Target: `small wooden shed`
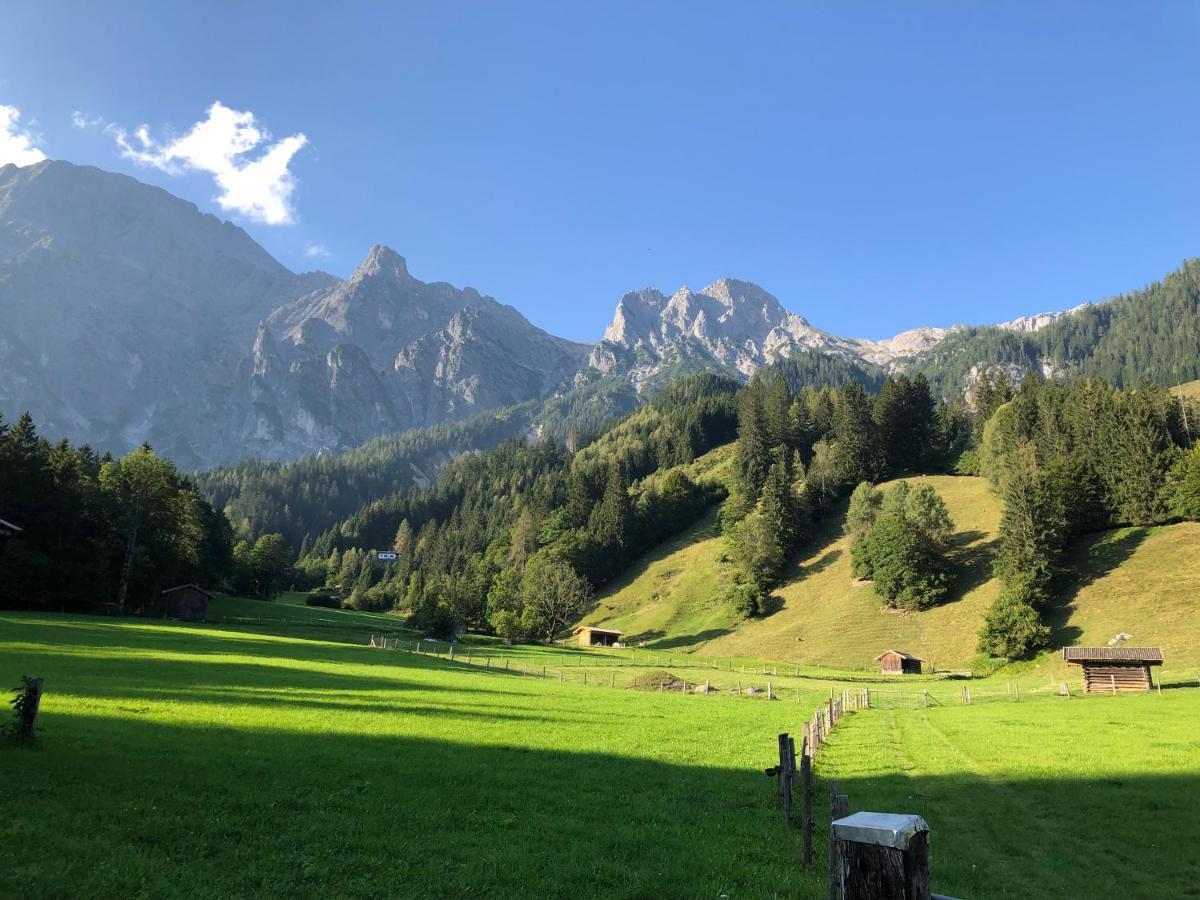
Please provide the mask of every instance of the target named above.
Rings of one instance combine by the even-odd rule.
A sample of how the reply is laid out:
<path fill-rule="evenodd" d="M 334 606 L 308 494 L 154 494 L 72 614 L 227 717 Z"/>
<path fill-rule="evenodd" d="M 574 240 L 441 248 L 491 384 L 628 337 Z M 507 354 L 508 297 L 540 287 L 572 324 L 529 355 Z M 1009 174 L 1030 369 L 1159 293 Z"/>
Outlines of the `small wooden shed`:
<path fill-rule="evenodd" d="M 619 643 L 622 632 L 618 630 L 601 628 L 594 626 L 586 626 L 582 625 L 575 628 L 573 634 L 577 636 L 580 646 L 588 647 L 595 646 L 613 646 Z"/>
<path fill-rule="evenodd" d="M 881 664 L 881 674 L 922 674 L 922 660 L 912 655 L 895 650 L 889 649 L 877 656 L 874 661 Z"/>
<path fill-rule="evenodd" d="M 209 602 L 213 599 L 212 595 L 195 584 L 185 584 L 161 592 L 160 599 L 163 610 L 163 617 L 200 622 L 205 621 Z"/>
<path fill-rule="evenodd" d="M 1063 649 L 1063 658 L 1069 664 L 1081 666 L 1084 678 L 1084 688 L 1086 692 L 1116 693 L 1120 691 L 1147 691 L 1154 686 L 1150 667 L 1163 665 L 1162 648 L 1116 647 L 1068 647 Z"/>

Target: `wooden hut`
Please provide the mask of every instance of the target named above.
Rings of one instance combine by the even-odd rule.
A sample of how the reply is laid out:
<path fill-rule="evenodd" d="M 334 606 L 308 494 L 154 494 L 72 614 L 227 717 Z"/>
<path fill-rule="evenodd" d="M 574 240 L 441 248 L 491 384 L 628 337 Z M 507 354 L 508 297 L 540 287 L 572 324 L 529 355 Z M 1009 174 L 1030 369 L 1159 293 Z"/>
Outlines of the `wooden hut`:
<path fill-rule="evenodd" d="M 578 637 L 579 645 L 584 647 L 603 646 L 613 646 L 619 644 L 622 631 L 582 625 L 575 628 L 573 634 Z"/>
<path fill-rule="evenodd" d="M 1150 667 L 1163 665 L 1162 648 L 1114 647 L 1068 647 L 1063 649 L 1063 658 L 1069 664 L 1082 666 L 1085 692 L 1116 693 L 1120 691 L 1148 691 L 1154 686 Z"/>
<path fill-rule="evenodd" d="M 160 599 L 163 610 L 163 617 L 200 622 L 205 620 L 209 603 L 213 596 L 195 584 L 185 584 L 161 592 Z"/>
<path fill-rule="evenodd" d="M 874 661 L 881 664 L 881 674 L 922 674 L 922 660 L 909 654 L 890 649 L 877 656 Z"/>

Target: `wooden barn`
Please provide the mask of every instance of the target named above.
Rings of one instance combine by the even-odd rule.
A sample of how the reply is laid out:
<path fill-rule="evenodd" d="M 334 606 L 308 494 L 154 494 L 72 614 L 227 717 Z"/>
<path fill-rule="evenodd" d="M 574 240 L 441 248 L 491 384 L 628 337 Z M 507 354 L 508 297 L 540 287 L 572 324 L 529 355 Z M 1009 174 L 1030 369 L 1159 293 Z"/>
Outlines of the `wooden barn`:
<path fill-rule="evenodd" d="M 877 656 L 874 661 L 881 664 L 881 674 L 922 674 L 922 660 L 909 654 L 889 649 Z"/>
<path fill-rule="evenodd" d="M 1083 671 L 1085 692 L 1116 693 L 1122 691 L 1147 691 L 1154 686 L 1150 667 L 1163 665 L 1162 648 L 1114 647 L 1068 647 L 1063 649 L 1063 658 L 1068 664 L 1079 665 Z"/>
<path fill-rule="evenodd" d="M 163 617 L 200 622 L 205 621 L 208 605 L 213 596 L 195 584 L 185 584 L 161 592 L 160 601 L 163 611 Z"/>
<path fill-rule="evenodd" d="M 601 646 L 613 646 L 619 644 L 622 632 L 618 630 L 601 628 L 593 626 L 581 626 L 574 630 L 573 634 L 578 636 L 579 645 L 584 647 Z"/>

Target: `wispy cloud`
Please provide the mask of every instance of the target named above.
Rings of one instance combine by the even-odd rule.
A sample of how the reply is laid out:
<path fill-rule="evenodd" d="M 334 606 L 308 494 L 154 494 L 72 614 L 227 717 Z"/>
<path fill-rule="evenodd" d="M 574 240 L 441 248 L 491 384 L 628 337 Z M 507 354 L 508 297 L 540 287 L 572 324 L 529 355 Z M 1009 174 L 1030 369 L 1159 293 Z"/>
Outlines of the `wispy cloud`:
<path fill-rule="evenodd" d="M 14 106 L 0 105 L 0 167 L 11 163 L 22 167 L 45 160 L 46 154 L 35 145 L 42 141 L 40 136 L 20 128 L 19 123 L 21 116 L 20 110 Z"/>
<path fill-rule="evenodd" d="M 252 112 L 234 110 L 217 101 L 208 108 L 206 119 L 196 123 L 182 136 L 164 141 L 155 140 L 146 124 L 139 127 L 132 133 L 103 119 L 91 118 L 78 111 L 72 115 L 72 123 L 79 128 L 99 127 L 113 136 L 122 156 L 139 164 L 153 167 L 173 175 L 191 171 L 211 174 L 220 191 L 215 200 L 222 209 L 240 213 L 255 221 L 273 225 L 292 224 L 296 218 L 291 199 L 297 182 L 289 167 L 295 154 L 308 143 L 302 132 L 276 141 L 261 127 Z"/>
<path fill-rule="evenodd" d="M 303 255 L 309 258 L 328 258 L 330 254 L 325 245 L 317 243 L 307 245 Z"/>

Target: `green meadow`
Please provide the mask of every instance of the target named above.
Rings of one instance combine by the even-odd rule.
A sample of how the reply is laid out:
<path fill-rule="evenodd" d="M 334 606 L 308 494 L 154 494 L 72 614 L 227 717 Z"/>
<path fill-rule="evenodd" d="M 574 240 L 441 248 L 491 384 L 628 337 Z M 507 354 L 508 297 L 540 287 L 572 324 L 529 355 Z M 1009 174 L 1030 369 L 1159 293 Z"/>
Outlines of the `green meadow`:
<path fill-rule="evenodd" d="M 963 898 L 1102 897 L 1200 897 L 1200 690 L 1195 688 L 1082 700 L 1049 699 L 897 711 L 877 710 L 853 715 L 835 730 L 819 761 L 821 775 L 837 779 L 853 810 L 918 811 L 930 825 L 933 890 Z"/>
<path fill-rule="evenodd" d="M 797 733 L 812 709 L 853 674 L 751 660 L 717 660 L 648 652 L 509 647 L 480 638 L 449 646 L 422 642 L 423 651 L 370 649 L 371 635 L 411 647 L 416 638 L 396 617 L 308 608 L 288 596 L 273 604 L 222 597 L 206 625 L 45 614 L 0 614 L 0 673 L 14 684 L 22 673 L 42 675 L 47 689 L 35 744 L 0 744 L 5 784 L 0 810 L 0 896 L 267 897 L 819 897 L 825 893 L 824 869 L 804 872 L 798 861 L 799 832 L 785 830 L 765 767 L 772 764 L 778 732 Z M 1030 687 L 1017 704 L 1002 680 L 973 681 L 974 705 L 956 705 L 960 684 L 926 677 L 904 683 L 909 702 L 932 708 L 859 711 L 839 725 L 817 764 L 818 777 L 838 777 L 854 808 L 921 813 L 933 828 L 935 890 L 972 897 L 1069 896 L 1071 871 L 1094 879 L 1088 895 L 1186 896 L 1195 884 L 1196 809 L 1200 793 L 1200 690 L 1172 689 L 1148 696 L 1062 700 L 1048 689 Z M 694 685 L 710 682 L 713 696 L 630 689 L 636 677 L 663 671 Z M 770 681 L 776 701 L 735 693 Z"/>

